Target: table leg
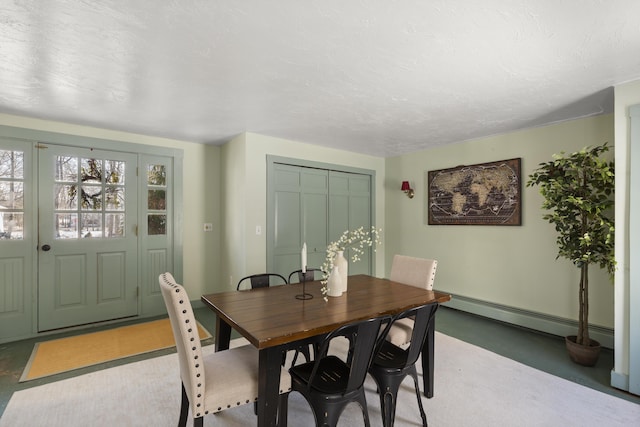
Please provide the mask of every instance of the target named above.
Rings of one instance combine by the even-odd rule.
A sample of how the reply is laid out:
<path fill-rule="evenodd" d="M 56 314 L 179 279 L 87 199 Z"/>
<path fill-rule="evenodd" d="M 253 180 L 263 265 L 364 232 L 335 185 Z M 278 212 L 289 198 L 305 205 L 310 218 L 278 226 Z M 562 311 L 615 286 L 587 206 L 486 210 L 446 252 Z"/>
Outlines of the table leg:
<path fill-rule="evenodd" d="M 258 394 L 258 404 L 257 423 L 258 427 L 264 427 L 268 426 L 273 427 L 277 426 L 279 396 L 279 383 L 283 348 L 279 346 L 262 349 L 259 352 Z"/>
<path fill-rule="evenodd" d="M 219 316 L 216 316 L 215 335 L 215 352 L 229 349 L 231 333 L 231 326 L 222 320 L 221 320 Z"/>
<path fill-rule="evenodd" d="M 435 312 L 427 329 L 427 336 L 424 343 L 422 351 L 423 390 L 424 394 L 427 398 L 432 398 L 434 393 L 434 366 L 435 324 Z"/>

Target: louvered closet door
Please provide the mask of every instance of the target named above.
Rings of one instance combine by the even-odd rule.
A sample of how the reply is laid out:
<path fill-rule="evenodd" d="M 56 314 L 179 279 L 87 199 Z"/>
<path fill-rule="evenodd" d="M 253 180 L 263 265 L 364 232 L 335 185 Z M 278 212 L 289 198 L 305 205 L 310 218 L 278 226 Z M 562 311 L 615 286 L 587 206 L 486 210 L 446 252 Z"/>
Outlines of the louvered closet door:
<path fill-rule="evenodd" d="M 274 193 L 275 209 L 273 260 L 275 271 L 287 277 L 290 272 L 300 268 L 300 253 L 302 245 L 305 241 L 308 249 L 308 266 L 314 268 L 320 268 L 325 256 L 327 241 L 328 203 L 328 171 L 281 164 L 275 164 L 275 189 Z"/>
<path fill-rule="evenodd" d="M 274 163 L 268 198 L 272 200 L 268 204 L 274 211 L 268 213 L 270 227 L 267 242 L 267 264 L 271 271 L 286 275 L 300 267 L 300 252 L 303 242 L 308 245 L 308 267 L 320 268 L 326 256 L 326 249 L 329 242 L 337 240 L 344 231 L 363 226 L 368 229 L 372 223 L 372 179 L 370 175 L 286 164 Z M 367 251 L 358 263 L 350 263 L 349 274 L 371 274 L 373 263 L 371 251 Z"/>

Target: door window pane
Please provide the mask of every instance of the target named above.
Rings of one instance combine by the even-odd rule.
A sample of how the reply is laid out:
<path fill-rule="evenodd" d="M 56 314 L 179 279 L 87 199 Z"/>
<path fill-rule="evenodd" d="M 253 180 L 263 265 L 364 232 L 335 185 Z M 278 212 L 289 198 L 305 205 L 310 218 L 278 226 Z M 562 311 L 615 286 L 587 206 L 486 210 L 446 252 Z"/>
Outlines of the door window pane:
<path fill-rule="evenodd" d="M 75 157 L 61 156 L 57 156 L 55 167 L 55 180 L 58 182 L 76 182 L 78 175 L 78 159 Z"/>
<path fill-rule="evenodd" d="M 54 203 L 54 208 L 57 210 L 75 210 L 77 207 L 77 199 L 76 194 L 77 190 L 77 186 L 73 185 L 57 184 L 54 187 L 55 194 Z"/>
<path fill-rule="evenodd" d="M 23 179 L 23 166 L 24 156 L 23 152 L 17 151 L 0 150 L 0 178 L 6 178 Z"/>
<path fill-rule="evenodd" d="M 81 195 L 81 206 L 83 210 L 98 210 L 102 209 L 102 187 L 98 186 L 93 186 L 83 185 Z"/>
<path fill-rule="evenodd" d="M 124 186 L 126 165 L 124 161 L 92 158 L 81 158 L 66 156 L 57 156 L 55 168 L 55 178 L 58 183 L 54 186 L 55 196 L 54 204 L 56 223 L 56 238 L 62 239 L 75 238 L 112 238 L 125 237 L 125 191 Z"/>
<path fill-rule="evenodd" d="M 166 235 L 166 215 L 150 214 L 148 216 L 148 235 Z"/>
<path fill-rule="evenodd" d="M 116 184 L 125 185 L 125 162 L 121 161 L 107 160 L 105 163 L 106 178 L 105 181 L 108 184 Z"/>
<path fill-rule="evenodd" d="M 102 183 L 102 173 L 103 169 L 102 165 L 102 161 L 97 159 L 82 159 L 81 164 L 81 179 L 83 183 Z"/>
<path fill-rule="evenodd" d="M 24 227 L 24 152 L 20 151 L 0 150 L 0 239 L 22 240 Z"/>
<path fill-rule="evenodd" d="M 148 165 L 147 170 L 148 184 L 151 185 L 166 186 L 166 171 L 164 165 Z"/>
<path fill-rule="evenodd" d="M 148 190 L 148 210 L 166 210 L 166 190 Z"/>
<path fill-rule="evenodd" d="M 118 213 L 109 213 L 105 215 L 105 237 L 124 237 L 125 233 L 125 215 Z"/>
<path fill-rule="evenodd" d="M 82 220 L 81 235 L 83 238 L 94 237 L 102 237 L 102 214 L 82 214 L 81 216 Z"/>
<path fill-rule="evenodd" d="M 78 237 L 78 230 L 77 226 L 78 222 L 78 215 L 75 213 L 57 213 L 55 217 L 56 235 L 55 237 L 58 239 L 72 239 Z"/>
<path fill-rule="evenodd" d="M 125 207 L 124 203 L 125 199 L 125 191 L 124 187 L 110 186 L 106 188 L 105 201 L 107 210 L 123 211 Z"/>
<path fill-rule="evenodd" d="M 167 207 L 166 174 L 166 170 L 164 165 L 147 165 L 147 201 L 148 217 L 147 224 L 148 235 L 166 235 Z"/>
<path fill-rule="evenodd" d="M 7 209 L 23 209 L 24 192 L 23 187 L 23 183 L 14 181 L 0 181 L 0 201 L 2 208 Z"/>

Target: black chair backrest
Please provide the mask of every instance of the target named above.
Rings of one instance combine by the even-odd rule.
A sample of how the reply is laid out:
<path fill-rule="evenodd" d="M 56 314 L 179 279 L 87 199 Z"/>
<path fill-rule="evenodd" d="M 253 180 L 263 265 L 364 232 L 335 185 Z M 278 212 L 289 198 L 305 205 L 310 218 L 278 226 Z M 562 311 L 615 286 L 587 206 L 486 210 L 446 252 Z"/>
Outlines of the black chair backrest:
<path fill-rule="evenodd" d="M 237 286 L 237 290 L 241 290 L 241 285 L 245 280 L 249 280 L 252 289 L 260 288 L 265 287 L 269 287 L 273 277 L 277 281 L 282 281 L 283 284 L 288 284 L 288 281 L 282 275 L 274 273 L 262 273 L 260 274 L 256 274 L 244 277 L 238 282 Z"/>
<path fill-rule="evenodd" d="M 298 280 L 296 281 L 299 283 L 303 282 L 303 276 L 305 281 L 309 282 L 312 281 L 320 279 L 316 279 L 316 271 L 321 275 L 323 270 L 314 268 L 307 268 L 305 273 L 303 274 L 301 269 L 291 272 L 288 278 L 288 283 L 297 283 L 292 281 L 292 277 L 296 276 Z"/>
<path fill-rule="evenodd" d="M 412 317 L 414 322 L 410 344 L 405 350 L 406 359 L 404 365 L 405 366 L 409 366 L 415 364 L 423 347 L 429 325 L 433 318 L 439 304 L 428 304 L 425 305 L 406 310 L 393 318 L 393 321 L 408 317 Z M 376 357 L 376 363 L 381 363 L 381 357 Z"/>
<path fill-rule="evenodd" d="M 313 369 L 310 376 L 309 387 L 314 383 L 314 378 L 322 360 L 327 354 L 331 340 L 337 337 L 345 337 L 349 342 L 349 350 L 346 363 L 351 368 L 349 375 L 343 394 L 346 394 L 357 389 L 363 385 L 367 372 L 379 345 L 383 341 L 390 324 L 391 316 L 386 316 L 365 320 L 344 325 L 335 330 L 325 337 L 318 352 Z M 387 324 L 387 328 L 380 328 L 383 323 Z"/>

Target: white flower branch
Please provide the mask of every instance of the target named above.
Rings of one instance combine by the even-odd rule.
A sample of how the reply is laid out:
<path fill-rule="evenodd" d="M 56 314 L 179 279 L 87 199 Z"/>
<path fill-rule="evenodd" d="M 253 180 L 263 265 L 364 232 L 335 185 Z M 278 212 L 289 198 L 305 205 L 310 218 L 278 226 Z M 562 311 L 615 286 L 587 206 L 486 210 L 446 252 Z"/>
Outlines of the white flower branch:
<path fill-rule="evenodd" d="M 327 248 L 327 256 L 321 268 L 323 272 L 321 283 L 323 284 L 321 291 L 326 302 L 328 299 L 326 295 L 328 291 L 327 282 L 329 276 L 334 266 L 335 259 L 338 252 L 349 250 L 352 262 L 358 262 L 365 253 L 366 248 L 373 247 L 374 252 L 376 251 L 375 247 L 381 243 L 380 235 L 383 229 L 377 229 L 373 225 L 370 230 L 365 230 L 363 226 L 353 230 L 345 230 L 338 240 L 329 244 Z"/>

